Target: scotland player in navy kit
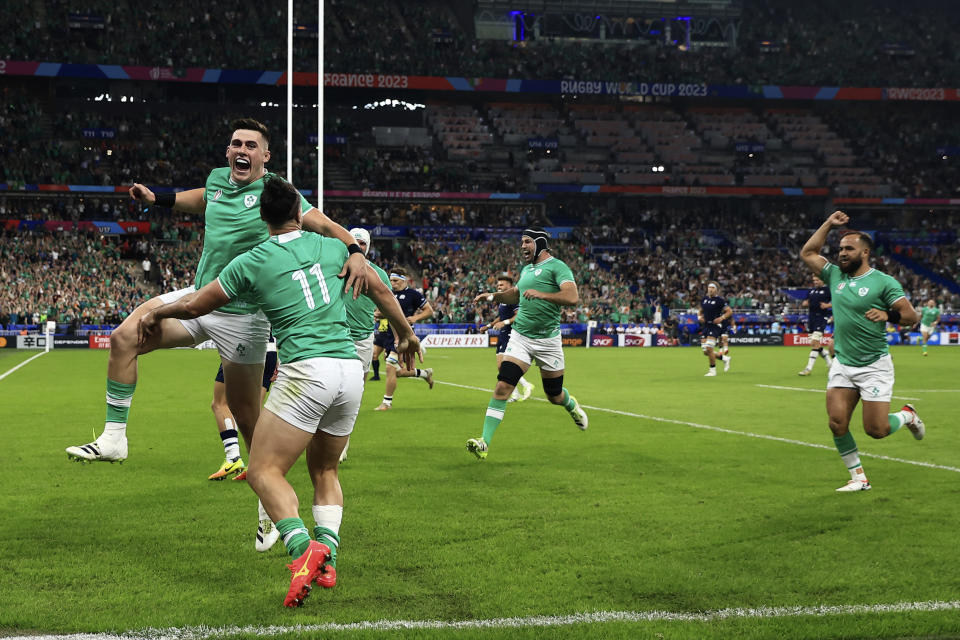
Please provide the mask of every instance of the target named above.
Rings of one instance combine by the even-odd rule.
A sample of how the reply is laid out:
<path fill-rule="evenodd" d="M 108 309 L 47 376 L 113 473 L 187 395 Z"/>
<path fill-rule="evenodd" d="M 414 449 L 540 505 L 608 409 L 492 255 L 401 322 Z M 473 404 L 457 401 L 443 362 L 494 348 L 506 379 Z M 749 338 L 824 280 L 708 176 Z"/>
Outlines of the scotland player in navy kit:
<path fill-rule="evenodd" d="M 807 330 L 810 338 L 811 348 L 807 366 L 797 374 L 801 376 L 809 376 L 818 357 L 823 357 L 829 370 L 832 363 L 833 348 L 831 343 L 830 353 L 825 353 L 822 344 L 824 331 L 832 314 L 831 296 L 829 289 L 819 277 L 813 276 L 813 287 L 809 291 L 807 299 L 803 304 L 808 307 L 808 317 Z"/>
<path fill-rule="evenodd" d="M 396 267 L 389 274 L 390 281 L 396 298 L 405 316 L 411 327 L 417 322 L 431 318 L 434 314 L 434 310 L 423 294 L 408 285 L 408 279 L 405 270 Z M 381 339 L 385 356 L 387 378 L 385 384 L 385 391 L 382 403 L 375 409 L 379 411 L 391 409 L 394 394 L 397 384 L 397 377 L 412 377 L 423 378 L 432 390 L 433 384 L 433 368 L 421 369 L 403 369 L 396 352 L 393 340 L 392 328 L 388 330 L 389 344 L 386 344 L 386 339 Z"/>
<path fill-rule="evenodd" d="M 519 304 L 498 303 L 498 320 L 480 327 L 478 331 L 485 331 L 492 328 L 499 330 L 496 353 L 498 372 L 503 359 L 510 337 L 513 323 L 517 315 Z M 534 386 L 521 376 L 517 386 L 511 394 L 509 402 L 518 401 L 524 401 L 531 396 Z M 497 277 L 497 292 L 503 292 L 513 287 L 513 279 L 508 273 L 504 273 Z"/>
<path fill-rule="evenodd" d="M 724 372 L 730 369 L 731 357 L 718 354 L 715 349 L 719 338 L 724 331 L 724 326 L 732 316 L 732 310 L 728 305 L 726 299 L 719 295 L 719 285 L 715 282 L 709 282 L 707 286 L 707 296 L 702 299 L 698 317 L 701 327 L 701 347 L 704 354 L 709 360 L 709 369 L 704 377 L 711 377 L 716 376 L 716 362 L 718 358 L 724 362 Z"/>

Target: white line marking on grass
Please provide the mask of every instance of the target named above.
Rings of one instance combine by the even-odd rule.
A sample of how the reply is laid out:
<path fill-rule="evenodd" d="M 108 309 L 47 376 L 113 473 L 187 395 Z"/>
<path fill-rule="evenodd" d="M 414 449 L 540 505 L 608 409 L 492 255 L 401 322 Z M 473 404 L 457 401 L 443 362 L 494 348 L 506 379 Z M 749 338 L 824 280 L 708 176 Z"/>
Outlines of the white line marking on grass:
<path fill-rule="evenodd" d="M 915 393 L 960 393 L 960 389 L 907 389 L 906 392 Z"/>
<path fill-rule="evenodd" d="M 4 373 L 0 375 L 0 380 L 5 378 L 14 372 L 27 364 L 33 360 L 47 353 L 46 351 L 41 351 L 41 352 L 31 357 L 15 366 Z"/>
<path fill-rule="evenodd" d="M 786 386 L 782 386 L 761 384 L 755 384 L 754 386 L 771 389 L 808 392 L 817 393 L 825 393 L 825 389 L 818 389 L 802 388 Z M 897 399 L 917 401 L 922 399 L 914 397 L 897 396 L 895 395 L 890 397 Z"/>
<path fill-rule="evenodd" d="M 730 608 L 701 612 L 641 611 L 610 611 L 590 612 L 559 616 L 535 616 L 453 621 L 431 620 L 387 620 L 287 626 L 208 627 L 204 626 L 130 631 L 120 634 L 94 633 L 58 635 L 15 636 L 6 640 L 170 640 L 175 639 L 198 640 L 211 637 L 243 635 L 268 638 L 288 634 L 300 634 L 307 635 L 333 631 L 387 631 L 429 629 L 507 629 L 556 627 L 580 624 L 598 624 L 614 622 L 642 623 L 647 622 L 684 622 L 705 623 L 727 620 L 741 620 L 862 615 L 960 610 L 960 601 L 927 601 L 864 605 L 832 605 L 782 607 Z"/>
<path fill-rule="evenodd" d="M 686 421 L 666 418 L 601 407 L 582 404 L 583 408 L 614 414 L 659 422 L 693 427 L 699 429 L 791 444 L 813 448 L 831 450 L 835 452 L 835 448 L 827 445 L 750 432 L 741 431 Z M 860 456 L 912 465 L 922 467 L 960 473 L 960 468 L 949 466 L 870 453 L 860 450 Z M 441 381 L 435 381 L 439 384 L 492 393 L 494 390 L 484 388 Z M 547 402 L 544 398 L 533 398 L 538 401 Z"/>

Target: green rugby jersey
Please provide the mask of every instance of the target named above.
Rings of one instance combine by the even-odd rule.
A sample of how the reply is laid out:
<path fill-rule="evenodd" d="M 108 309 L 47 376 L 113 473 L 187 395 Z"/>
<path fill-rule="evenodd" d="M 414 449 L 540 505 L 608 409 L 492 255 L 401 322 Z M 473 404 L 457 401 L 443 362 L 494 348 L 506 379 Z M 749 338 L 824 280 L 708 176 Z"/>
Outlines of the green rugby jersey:
<path fill-rule="evenodd" d="M 270 238 L 247 252 L 233 259 L 219 275 L 219 281 L 227 295 L 233 298 L 245 296 L 268 317 L 277 340 L 280 361 L 286 363 L 317 357 L 357 358 L 356 349 L 349 335 L 344 304 L 345 280 L 337 277 L 348 257 L 347 247 L 340 241 L 309 232 L 294 231 Z"/>
<path fill-rule="evenodd" d="M 930 326 L 939 319 L 940 313 L 939 309 L 936 307 L 923 306 L 921 310 L 921 324 L 923 325 Z"/>
<path fill-rule="evenodd" d="M 899 299 L 905 297 L 902 287 L 894 278 L 875 269 L 871 269 L 860 277 L 852 278 L 842 272 L 837 265 L 828 262 L 821 271 L 820 277 L 830 289 L 834 322 L 834 338 L 836 357 L 843 365 L 859 367 L 868 366 L 889 352 L 885 329 L 886 323 L 869 321 L 864 315 L 871 307 L 887 311 Z"/>
<path fill-rule="evenodd" d="M 222 167 L 213 170 L 209 175 L 204 189 L 205 211 L 205 229 L 202 253 L 196 272 L 195 285 L 198 290 L 215 279 L 232 259 L 270 238 L 267 226 L 260 218 L 260 200 L 264 177 L 240 187 L 230 179 L 230 167 Z M 237 314 L 255 313 L 257 309 L 249 299 L 240 297 L 219 310 Z M 301 195 L 301 206 L 304 214 L 313 207 Z"/>
<path fill-rule="evenodd" d="M 344 303 L 346 308 L 346 317 L 351 339 L 357 341 L 365 339 L 372 333 L 375 324 L 373 314 L 377 307 L 375 302 L 363 293 L 354 300 L 352 290 L 345 290 L 343 296 Z M 383 269 L 368 261 L 367 266 L 373 269 L 388 288 L 391 288 L 389 277 Z"/>
<path fill-rule="evenodd" d="M 535 339 L 555 337 L 560 334 L 560 305 L 540 299 L 528 299 L 523 296 L 524 290 L 533 289 L 547 293 L 554 293 L 560 291 L 560 285 L 565 282 L 575 282 L 572 272 L 564 262 L 554 257 L 537 264 L 529 264 L 523 267 L 517 285 L 520 294 L 518 315 L 513 325 L 513 330 L 526 337 Z"/>

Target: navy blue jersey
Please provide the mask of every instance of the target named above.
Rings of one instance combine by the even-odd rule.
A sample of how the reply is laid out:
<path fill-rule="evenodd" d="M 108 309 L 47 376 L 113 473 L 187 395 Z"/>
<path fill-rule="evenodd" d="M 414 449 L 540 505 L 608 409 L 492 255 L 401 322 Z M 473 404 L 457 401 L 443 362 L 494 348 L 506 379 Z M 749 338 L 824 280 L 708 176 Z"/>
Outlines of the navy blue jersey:
<path fill-rule="evenodd" d="M 519 304 L 510 304 L 500 303 L 498 306 L 498 312 L 499 320 L 502 321 L 508 320 L 512 318 L 516 315 Z M 512 325 L 505 325 L 500 330 L 500 336 L 509 335 L 512 329 Z"/>
<path fill-rule="evenodd" d="M 405 317 L 410 317 L 423 308 L 426 302 L 424 295 L 415 289 L 409 287 L 400 291 L 394 293 L 400 306 L 403 311 Z"/>
<path fill-rule="evenodd" d="M 720 296 L 705 296 L 701 302 L 701 310 L 704 320 L 704 324 L 713 324 L 716 319 L 723 315 L 725 309 L 728 305 L 727 300 Z"/>
<path fill-rule="evenodd" d="M 822 309 L 820 303 L 825 303 L 829 304 L 831 301 L 830 289 L 824 286 L 810 289 L 807 299 L 809 315 L 808 324 L 808 331 L 823 331 L 826 326 L 828 318 L 832 315 L 832 308 Z"/>

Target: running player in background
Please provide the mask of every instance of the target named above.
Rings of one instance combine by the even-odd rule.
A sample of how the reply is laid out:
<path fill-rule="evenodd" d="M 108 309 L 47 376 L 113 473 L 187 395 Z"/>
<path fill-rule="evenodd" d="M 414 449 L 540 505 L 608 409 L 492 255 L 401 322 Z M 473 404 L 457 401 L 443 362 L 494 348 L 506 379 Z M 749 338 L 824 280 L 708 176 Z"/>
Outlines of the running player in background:
<path fill-rule="evenodd" d="M 336 564 L 343 510 L 343 492 L 337 475 L 339 456 L 354 426 L 362 395 L 362 366 L 348 331 L 344 301 L 344 280 L 339 277 L 349 254 L 343 242 L 301 230 L 301 213 L 295 188 L 275 175 L 265 182 L 260 210 L 271 231 L 269 239 L 231 261 L 210 284 L 171 303 L 149 311 L 139 321 L 139 343 L 147 343 L 169 318 L 192 319 L 208 313 L 242 296 L 264 311 L 278 340 L 281 364 L 277 380 L 256 425 L 247 479 L 276 525 L 291 558 L 291 581 L 283 605 L 300 606 L 315 582 L 327 589 L 336 585 Z M 392 294 L 372 270 L 363 269 L 368 294 L 391 321 L 398 335 L 397 351 L 410 367 L 420 345 Z M 305 450 L 314 489 L 312 513 L 316 522 L 313 541 L 299 513 L 298 495 L 284 476 Z"/>
<path fill-rule="evenodd" d="M 809 376 L 819 356 L 825 360 L 828 371 L 832 364 L 832 353 L 825 352 L 823 346 L 823 336 L 829 319 L 832 314 L 832 308 L 830 291 L 819 276 L 812 276 L 813 286 L 809 291 L 807 298 L 802 304 L 808 307 L 808 317 L 807 328 L 811 345 L 807 366 L 797 374 L 801 376 Z"/>
<path fill-rule="evenodd" d="M 929 338 L 934 332 L 940 320 L 940 311 L 934 299 L 928 299 L 921 311 L 920 328 L 922 344 L 922 353 L 924 357 L 928 355 L 927 347 Z"/>
<path fill-rule="evenodd" d="M 498 303 L 498 320 L 480 327 L 478 331 L 486 331 L 492 328 L 499 331 L 497 339 L 496 356 L 498 372 L 502 363 L 505 351 L 509 342 L 512 326 L 517 316 L 519 304 L 512 304 Z M 511 394 L 509 402 L 528 400 L 535 386 L 521 376 L 516 387 Z M 513 286 L 513 280 L 509 273 L 503 273 L 497 277 L 497 292 L 502 293 Z"/>
<path fill-rule="evenodd" d="M 850 218 L 841 211 L 835 211 L 807 241 L 801 250 L 800 257 L 810 270 L 819 276 L 830 290 L 835 324 L 834 331 L 835 357 L 829 373 L 826 400 L 829 423 L 837 449 L 850 474 L 850 480 L 836 491 L 853 492 L 872 489 L 861 463 L 856 443 L 849 429 L 850 419 L 858 402 L 862 402 L 863 429 L 871 438 L 882 439 L 906 426 L 917 441 L 925 436 L 925 426 L 912 404 L 905 404 L 899 412 L 889 413 L 895 376 L 885 331 L 886 323 L 912 325 L 918 321 L 919 315 L 907 299 L 900 284 L 892 277 L 871 267 L 869 263 L 873 250 L 873 242 L 869 235 L 848 229 L 841 233 L 837 265 L 820 254 L 831 229 L 845 226 Z"/>
<path fill-rule="evenodd" d="M 486 459 L 493 435 L 503 419 L 507 401 L 520 379 L 534 362 L 539 366 L 544 392 L 550 402 L 564 407 L 576 425 L 583 431 L 588 428 L 588 417 L 576 400 L 563 385 L 565 363 L 560 330 L 561 306 L 575 306 L 580 298 L 571 269 L 564 262 L 552 256 L 548 249 L 549 234 L 540 227 L 523 230 L 521 241 L 521 255 L 525 264 L 516 285 L 502 292 L 480 294 L 474 299 L 475 305 L 484 301 L 519 305 L 516 322 L 499 369 L 497 385 L 486 409 L 482 437 L 468 439 L 466 449 L 481 460 Z"/>
<path fill-rule="evenodd" d="M 732 311 L 728 304 L 726 299 L 719 295 L 719 284 L 712 281 L 707 284 L 707 295 L 702 299 L 698 315 L 698 319 L 701 326 L 701 349 L 709 361 L 709 368 L 704 377 L 711 377 L 716 376 L 716 360 L 718 359 L 724 362 L 724 371 L 729 371 L 731 361 L 731 357 L 718 354 L 716 350 L 719 337 L 724 334 L 724 325 L 732 316 Z"/>
<path fill-rule="evenodd" d="M 371 367 L 372 356 L 374 348 L 374 333 L 376 305 L 371 299 L 365 296 L 360 296 L 354 299 L 347 290 L 344 295 L 348 329 L 357 351 L 358 356 L 363 364 L 363 372 L 364 386 Z M 370 246 L 370 233 L 365 229 L 357 227 L 349 230 L 366 256 Z M 368 267 L 374 271 L 387 288 L 391 288 L 389 278 L 383 269 L 368 261 Z M 340 456 L 341 463 L 347 459 L 347 452 L 349 445 L 349 438 Z"/>
<path fill-rule="evenodd" d="M 382 402 L 375 410 L 382 411 L 391 409 L 398 378 L 413 377 L 425 379 L 431 390 L 434 385 L 432 368 L 418 369 L 409 369 L 402 367 L 395 347 L 393 326 L 388 324 L 389 344 L 384 338 L 385 363 L 387 367 L 385 389 Z M 407 321 L 412 328 L 416 322 L 431 318 L 435 312 L 422 293 L 410 286 L 406 271 L 401 268 L 394 268 L 388 276 L 395 296 L 403 311 Z"/>

